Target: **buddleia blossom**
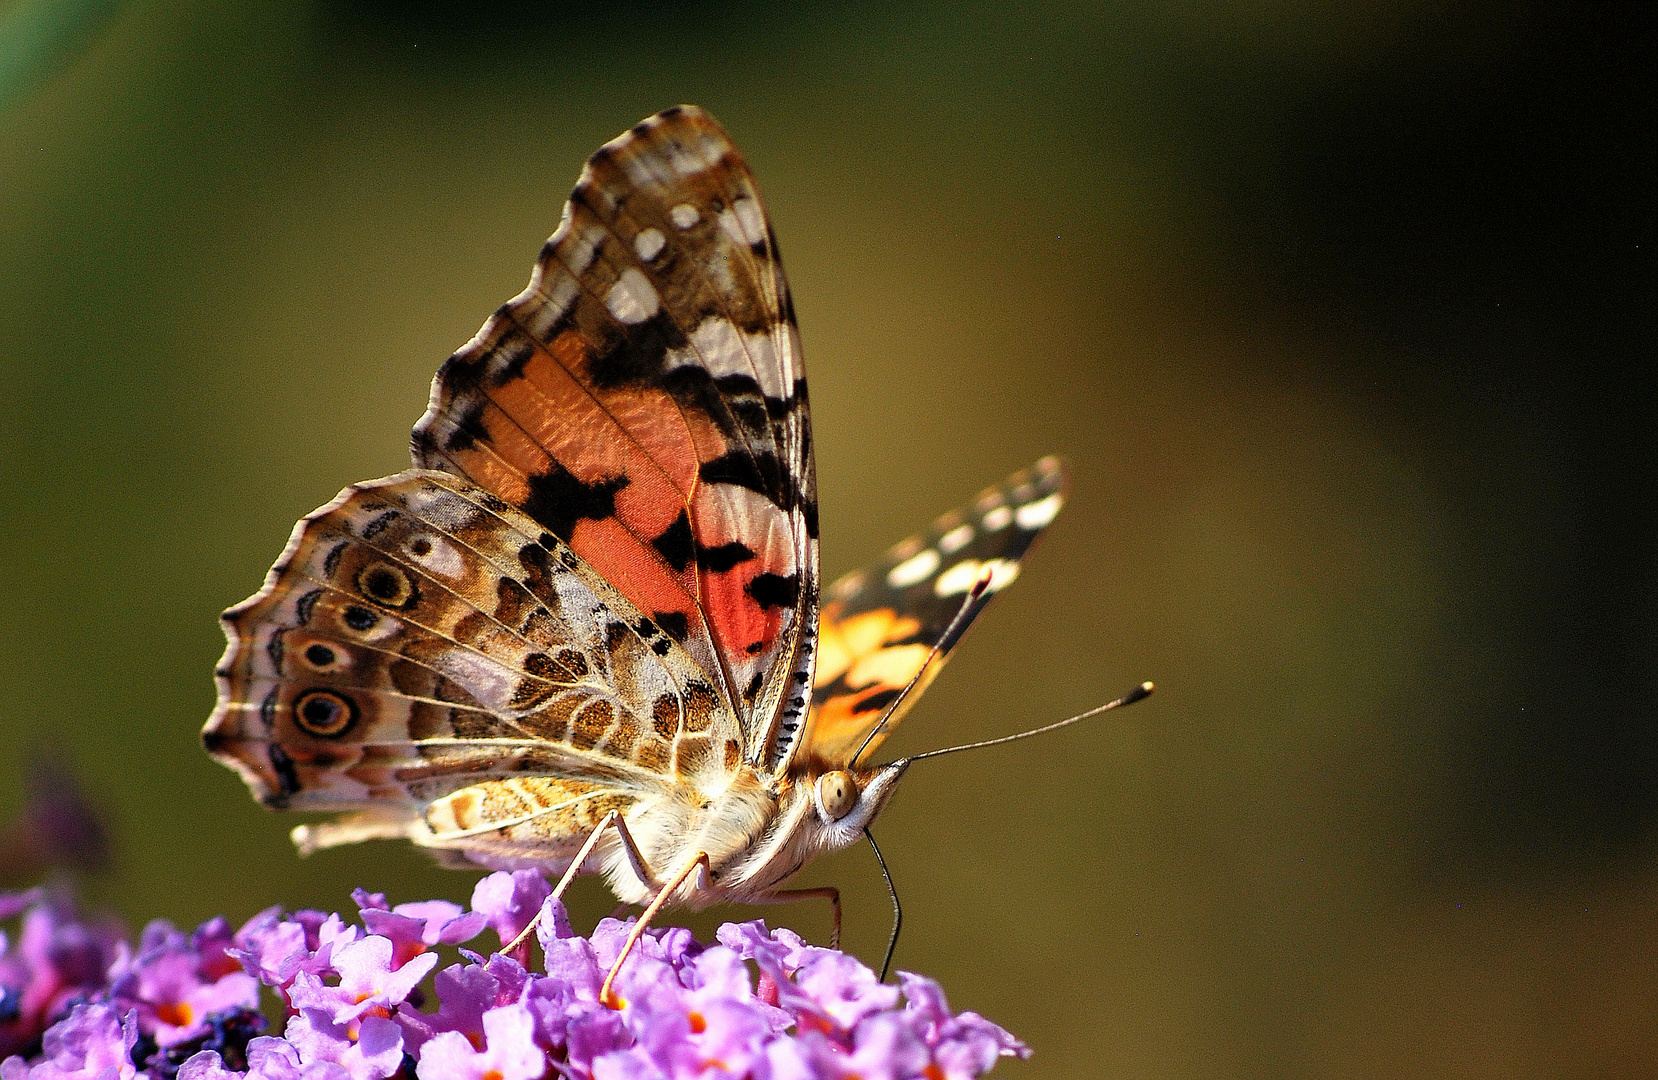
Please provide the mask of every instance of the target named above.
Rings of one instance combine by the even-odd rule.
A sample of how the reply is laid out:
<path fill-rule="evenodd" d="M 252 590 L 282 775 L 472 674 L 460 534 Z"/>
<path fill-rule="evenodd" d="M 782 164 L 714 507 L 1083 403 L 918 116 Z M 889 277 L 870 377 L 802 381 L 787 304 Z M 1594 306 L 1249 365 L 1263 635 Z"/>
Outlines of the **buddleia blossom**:
<path fill-rule="evenodd" d="M 0 894 L 0 925 L 10 926 L 15 936 L 10 938 L 0 929 L 0 1058 L 20 1052 L 41 1038 L 48 1022 L 66 1014 L 74 1001 L 87 999 L 107 989 L 110 971 L 126 948 L 121 929 L 110 922 L 79 919 L 65 896 L 38 889 L 22 893 Z"/>
<path fill-rule="evenodd" d="M 325 912 L 264 910 L 237 930 L 218 918 L 187 935 L 159 920 L 147 926 L 135 947 L 108 926 L 81 921 L 63 898 L 44 893 L 0 894 L 0 918 L 22 922 L 18 942 L 0 935 L 0 1034 L 6 1038 L 0 1080 L 676 1080 L 690 1078 L 769 1080 L 953 1080 L 984 1075 L 1003 1056 L 1028 1056 L 1029 1050 L 1001 1028 L 971 1012 L 953 1013 L 936 982 L 907 972 L 887 986 L 858 960 L 756 922 L 725 925 L 711 945 L 676 927 L 646 932 L 617 977 L 613 1006 L 598 1000 L 605 977 L 633 925 L 606 918 L 587 938 L 576 934 L 539 872 L 493 874 L 477 884 L 470 911 L 442 900 L 391 906 L 382 895 L 357 891 L 355 918 Z M 525 967 L 527 947 L 486 957 L 462 948 L 489 927 L 505 948 L 539 913 L 540 972 Z"/>

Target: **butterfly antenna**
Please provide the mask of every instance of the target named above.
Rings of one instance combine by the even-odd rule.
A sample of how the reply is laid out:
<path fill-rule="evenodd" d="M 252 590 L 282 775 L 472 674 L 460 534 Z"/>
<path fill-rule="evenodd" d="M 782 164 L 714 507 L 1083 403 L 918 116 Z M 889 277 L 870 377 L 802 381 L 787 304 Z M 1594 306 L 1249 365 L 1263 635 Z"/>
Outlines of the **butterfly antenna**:
<path fill-rule="evenodd" d="M 993 572 L 986 571 L 977 580 L 944 632 L 933 645 L 923 663 L 884 711 L 879 721 L 869 732 L 846 767 L 852 769 L 873 740 L 888 729 L 889 720 L 899 709 L 903 703 L 935 663 L 944 650 L 953 644 L 974 614 L 975 604 L 983 597 L 993 578 Z"/>
<path fill-rule="evenodd" d="M 869 828 L 865 826 L 862 831 L 873 850 L 891 897 L 894 913 L 894 921 L 879 976 L 879 982 L 885 982 L 896 947 L 902 923 L 901 905 L 885 860 Z"/>
<path fill-rule="evenodd" d="M 917 754 L 907 759 L 911 762 L 961 751 L 1003 744 L 1042 734 L 1065 727 L 1107 711 L 1133 704 L 1150 695 L 1154 689 L 1154 684 L 1146 680 L 1121 697 L 1072 717 L 1028 731 L 1000 737 Z"/>

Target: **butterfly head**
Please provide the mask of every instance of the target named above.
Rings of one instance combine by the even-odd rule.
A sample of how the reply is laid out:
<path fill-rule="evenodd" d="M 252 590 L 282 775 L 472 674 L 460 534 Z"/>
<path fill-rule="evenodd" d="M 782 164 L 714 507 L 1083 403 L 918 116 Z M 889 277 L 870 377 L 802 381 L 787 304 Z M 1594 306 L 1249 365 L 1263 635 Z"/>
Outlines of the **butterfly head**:
<path fill-rule="evenodd" d="M 863 830 L 879 813 L 893 794 L 898 780 L 909 765 L 908 759 L 876 767 L 832 768 L 809 772 L 804 785 L 811 804 L 811 812 L 806 815 L 806 827 L 819 835 L 821 847 L 834 848 L 849 845 L 860 838 Z"/>

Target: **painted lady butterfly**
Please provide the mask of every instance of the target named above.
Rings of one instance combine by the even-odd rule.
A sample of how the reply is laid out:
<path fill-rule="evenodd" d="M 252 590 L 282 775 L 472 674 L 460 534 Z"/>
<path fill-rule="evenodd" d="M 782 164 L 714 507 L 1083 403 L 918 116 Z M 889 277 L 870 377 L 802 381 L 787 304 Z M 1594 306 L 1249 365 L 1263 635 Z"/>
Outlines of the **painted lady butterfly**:
<path fill-rule="evenodd" d="M 466 864 L 603 873 L 619 898 L 635 903 L 758 901 L 834 892 L 781 888 L 813 855 L 855 842 L 887 801 L 909 761 L 863 764 L 945 659 L 969 621 L 1018 573 L 1020 556 L 1062 506 L 1065 468 L 1049 457 L 893 549 L 879 565 L 819 592 L 817 507 L 810 423 L 796 322 L 774 239 L 752 175 L 722 129 L 701 109 L 680 106 L 647 119 L 590 158 L 525 288 L 442 366 L 413 437 L 413 469 L 353 486 L 300 522 L 261 591 L 223 615 L 229 645 L 217 672 L 219 702 L 202 735 L 209 753 L 238 772 L 268 808 L 353 811 L 333 822 L 296 828 L 302 851 L 370 838 L 403 836 Z"/>

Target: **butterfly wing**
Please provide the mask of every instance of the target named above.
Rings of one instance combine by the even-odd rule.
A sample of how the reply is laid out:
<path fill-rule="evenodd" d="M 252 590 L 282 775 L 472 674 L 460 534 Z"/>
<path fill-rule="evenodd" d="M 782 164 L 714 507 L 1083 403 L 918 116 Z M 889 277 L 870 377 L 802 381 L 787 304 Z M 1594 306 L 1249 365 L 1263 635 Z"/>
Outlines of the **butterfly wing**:
<path fill-rule="evenodd" d="M 261 592 L 224 614 L 229 646 L 217 672 L 220 701 L 203 734 L 209 752 L 241 773 L 258 798 L 275 808 L 367 810 L 335 826 L 309 826 L 305 847 L 382 835 L 405 835 L 435 847 L 484 848 L 494 855 L 523 853 L 548 866 L 569 853 L 604 815 L 711 769 L 730 770 L 741 747 L 733 737 L 721 743 L 720 701 L 702 668 L 653 621 L 532 519 L 460 477 L 417 470 L 347 488 L 336 500 L 301 521 Z"/>
<path fill-rule="evenodd" d="M 415 465 L 463 476 L 537 521 L 672 636 L 707 673 L 740 729 L 745 760 L 769 768 L 787 757 L 803 718 L 817 626 L 817 532 L 815 478 L 798 334 L 778 252 L 753 177 L 722 129 L 700 109 L 679 106 L 653 117 L 604 146 L 590 159 L 522 294 L 505 304 L 440 371 L 413 440 Z"/>
<path fill-rule="evenodd" d="M 1000 589 L 1015 580 L 1025 551 L 1063 505 L 1067 469 L 1059 458 L 1048 457 L 978 496 L 971 504 L 940 517 L 927 532 L 899 543 L 874 567 L 842 577 L 824 592 L 815 683 L 801 754 L 828 767 L 847 767 L 854 757 L 872 753 L 938 672 L 968 626 Z M 921 681 L 883 725 L 881 716 L 922 668 L 935 645 L 940 653 Z M 966 602 L 971 605 L 952 635 L 945 636 Z M 969 598 L 980 579 L 987 579 L 987 587 L 975 600 Z"/>

